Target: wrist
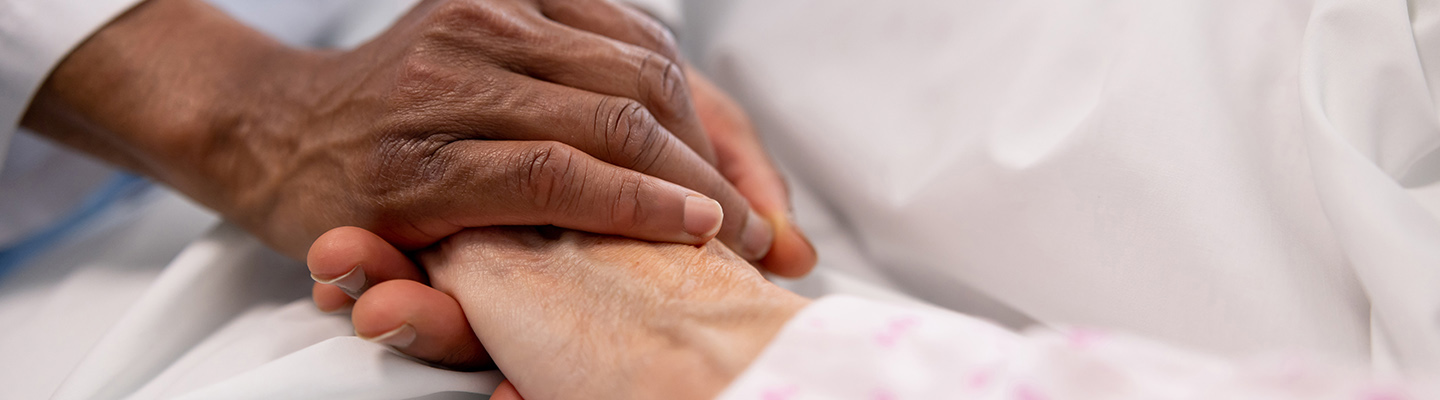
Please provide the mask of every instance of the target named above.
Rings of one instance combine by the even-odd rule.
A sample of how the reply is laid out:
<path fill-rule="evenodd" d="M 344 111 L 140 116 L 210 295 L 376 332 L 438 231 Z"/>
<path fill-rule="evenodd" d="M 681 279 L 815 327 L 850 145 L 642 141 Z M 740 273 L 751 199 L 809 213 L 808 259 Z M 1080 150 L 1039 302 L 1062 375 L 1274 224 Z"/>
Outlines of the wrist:
<path fill-rule="evenodd" d="M 209 97 L 192 121 L 191 135 L 178 135 L 174 143 L 180 148 L 170 152 L 174 170 L 187 172 L 170 183 L 233 221 L 251 228 L 266 226 L 278 193 L 286 189 L 278 186 L 293 172 L 298 153 L 308 145 L 306 133 L 314 133 L 308 113 L 314 106 L 315 82 L 312 78 L 325 57 L 321 53 L 284 47 L 277 44 L 237 52 L 224 76 L 197 92 Z"/>
<path fill-rule="evenodd" d="M 119 96 L 136 100 L 130 123 L 110 123 L 112 134 L 132 143 L 151 167 L 152 177 L 232 219 L 249 205 L 245 195 L 273 172 L 274 151 L 290 144 L 284 137 L 294 129 L 286 126 L 297 120 L 300 75 L 307 74 L 315 57 L 311 52 L 290 48 L 230 18 L 227 14 L 199 0 L 150 0 L 144 5 L 158 8 L 119 22 L 115 33 L 108 38 L 118 42 L 105 46 L 126 51 L 117 55 L 138 79 L 113 91 Z M 110 114 L 102 111 L 90 113 L 107 118 Z M 127 46 L 136 41 L 153 46 Z"/>
<path fill-rule="evenodd" d="M 255 170 L 254 160 L 242 156 L 257 144 L 236 142 L 237 131 L 255 131 L 262 115 L 275 107 L 256 92 L 277 85 L 284 75 L 259 69 L 303 56 L 304 52 L 288 48 L 243 25 L 209 5 L 197 0 L 149 0 L 128 11 L 85 41 L 57 66 L 35 97 L 21 124 L 50 138 L 166 184 L 208 206 L 223 212 L 233 206 L 234 170 Z"/>
<path fill-rule="evenodd" d="M 630 386 L 650 393 L 637 394 L 636 398 L 711 398 L 720 393 L 752 363 L 792 317 L 809 304 L 809 300 L 764 282 L 758 293 L 731 297 L 718 301 L 710 301 L 682 307 L 680 322 L 662 325 L 653 329 L 664 350 L 652 361 L 645 364 L 645 370 L 635 375 L 643 379 Z"/>

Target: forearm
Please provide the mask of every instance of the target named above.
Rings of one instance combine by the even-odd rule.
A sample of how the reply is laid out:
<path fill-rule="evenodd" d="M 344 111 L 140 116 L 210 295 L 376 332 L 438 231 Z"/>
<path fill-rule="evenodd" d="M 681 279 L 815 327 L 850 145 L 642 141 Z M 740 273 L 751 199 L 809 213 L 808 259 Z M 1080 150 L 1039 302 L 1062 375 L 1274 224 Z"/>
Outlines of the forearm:
<path fill-rule="evenodd" d="M 275 64 L 302 62 L 306 57 L 231 19 L 222 12 L 197 0 L 152 0 L 139 5 L 98 32 L 69 55 L 51 74 L 24 115 L 22 125 L 57 141 L 172 186 L 211 207 L 222 210 L 231 208 L 233 182 L 261 169 L 257 160 L 247 158 L 245 148 L 261 142 L 245 140 L 244 134 L 263 131 L 251 127 L 259 122 L 257 109 L 285 102 L 283 75 L 264 76 L 262 71 L 277 71 Z"/>

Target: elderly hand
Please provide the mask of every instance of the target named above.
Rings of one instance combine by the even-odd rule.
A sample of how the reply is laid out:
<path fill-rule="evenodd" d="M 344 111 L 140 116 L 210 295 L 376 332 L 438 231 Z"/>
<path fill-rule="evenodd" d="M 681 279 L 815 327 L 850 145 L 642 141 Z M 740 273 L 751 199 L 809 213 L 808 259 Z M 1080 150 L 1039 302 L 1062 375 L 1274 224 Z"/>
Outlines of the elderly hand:
<path fill-rule="evenodd" d="M 353 317 L 357 334 L 394 347 L 422 359 L 453 366 L 481 367 L 493 361 L 513 384 L 518 393 L 531 400 L 574 398 L 659 399 L 713 398 L 757 357 L 782 326 L 809 301 L 770 283 L 725 247 L 713 244 L 702 247 L 653 243 L 546 228 L 468 229 L 419 254 L 434 288 L 404 278 L 382 282 L 366 292 L 355 306 Z M 311 265 L 352 261 L 396 271 L 414 270 L 410 261 L 373 234 L 357 228 L 339 228 L 320 237 L 310 254 Z"/>
<path fill-rule="evenodd" d="M 71 54 L 52 74 L 25 117 L 24 124 L 57 140 L 158 179 L 223 214 L 286 254 L 299 257 L 320 233 L 343 224 L 365 227 L 402 249 L 419 249 L 468 227 L 496 225 L 550 225 L 656 241 L 701 244 L 716 236 L 745 257 L 788 275 L 804 274 L 814 262 L 813 252 L 794 229 L 773 230 L 772 223 L 786 224 L 772 184 L 745 192 L 766 195 L 767 213 L 752 212 L 748 201 L 709 161 L 759 149 L 751 137 L 738 142 L 712 141 L 698 120 L 670 35 L 662 26 L 635 10 L 603 0 L 435 0 L 423 2 L 381 36 L 351 52 L 320 52 L 286 48 L 197 0 L 149 0 L 102 30 Z M 738 173 L 758 176 L 774 170 L 765 164 Z M 779 257 L 768 257 L 775 241 Z"/>

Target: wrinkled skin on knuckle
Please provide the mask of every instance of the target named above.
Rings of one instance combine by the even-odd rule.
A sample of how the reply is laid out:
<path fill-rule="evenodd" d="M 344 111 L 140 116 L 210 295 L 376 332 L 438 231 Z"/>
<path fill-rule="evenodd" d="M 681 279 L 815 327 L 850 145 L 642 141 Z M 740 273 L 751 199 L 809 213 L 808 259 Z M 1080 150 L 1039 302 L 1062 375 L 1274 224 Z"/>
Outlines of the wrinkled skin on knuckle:
<path fill-rule="evenodd" d="M 641 66 L 642 83 L 641 93 L 645 94 L 654 114 L 666 118 L 678 118 L 692 113 L 693 108 L 690 102 L 688 87 L 683 72 L 678 63 L 651 52 Z"/>
<path fill-rule="evenodd" d="M 376 138 L 374 146 L 370 153 L 370 160 L 364 169 L 366 192 L 379 197 L 391 192 L 404 191 L 409 187 L 433 183 L 440 181 L 445 171 L 440 154 L 443 147 L 454 141 L 445 137 L 437 136 L 416 136 L 409 127 L 414 121 L 407 120 L 402 122 L 395 122 Z"/>
<path fill-rule="evenodd" d="M 597 122 L 597 131 L 607 148 L 618 153 L 612 155 L 611 159 L 620 162 L 619 166 L 642 171 L 651 169 L 667 146 L 668 138 L 652 114 L 640 103 L 626 99 L 617 101 L 602 101 L 596 113 L 600 118 Z"/>
<path fill-rule="evenodd" d="M 552 142 L 547 142 L 527 150 L 514 160 L 516 164 L 512 168 L 516 175 L 518 193 L 532 201 L 533 210 L 553 211 L 562 215 L 572 207 L 577 195 L 583 190 L 584 176 L 579 169 L 583 167 L 579 154 L 567 146 Z M 572 189 L 572 185 L 583 186 Z"/>
<path fill-rule="evenodd" d="M 376 139 L 376 144 L 369 154 L 369 159 L 360 169 L 354 200 L 367 208 L 355 224 L 375 231 L 383 237 L 397 236 L 415 240 L 436 234 L 423 225 L 427 222 L 425 215 L 417 215 L 416 210 L 434 210 L 441 206 L 446 195 L 445 191 L 447 176 L 453 168 L 451 163 L 443 157 L 441 151 L 448 142 L 441 140 L 417 138 L 394 134 L 386 134 Z"/>
<path fill-rule="evenodd" d="M 616 195 L 610 207 L 610 224 L 613 228 L 623 232 L 632 231 L 640 225 L 639 219 L 643 214 L 643 208 L 642 193 L 650 189 L 646 188 L 647 183 L 642 175 L 634 174 L 625 174 L 618 177 Z"/>

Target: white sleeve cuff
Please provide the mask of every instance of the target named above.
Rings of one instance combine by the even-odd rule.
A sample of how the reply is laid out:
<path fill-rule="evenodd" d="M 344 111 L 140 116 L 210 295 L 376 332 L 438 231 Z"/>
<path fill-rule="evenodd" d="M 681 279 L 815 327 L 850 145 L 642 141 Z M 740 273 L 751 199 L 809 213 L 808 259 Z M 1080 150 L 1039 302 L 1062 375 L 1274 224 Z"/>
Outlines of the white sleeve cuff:
<path fill-rule="evenodd" d="M 1233 398 L 1289 400 L 1440 399 L 1440 379 L 1375 380 L 1361 370 L 1333 366 L 1305 356 L 1229 360 L 1178 348 L 1124 334 L 1090 329 L 1042 329 L 1019 335 L 982 320 L 950 312 L 877 303 L 856 298 L 833 296 L 818 300 L 792 318 L 755 361 L 722 393 L 719 399 L 854 400 L 955 398 L 1016 399 L 1086 399 Z"/>
<path fill-rule="evenodd" d="M 0 0 L 0 166 L 3 166 L 10 138 L 14 135 L 23 114 L 35 93 L 54 67 L 76 47 L 101 27 L 139 2 L 141 0 Z"/>

